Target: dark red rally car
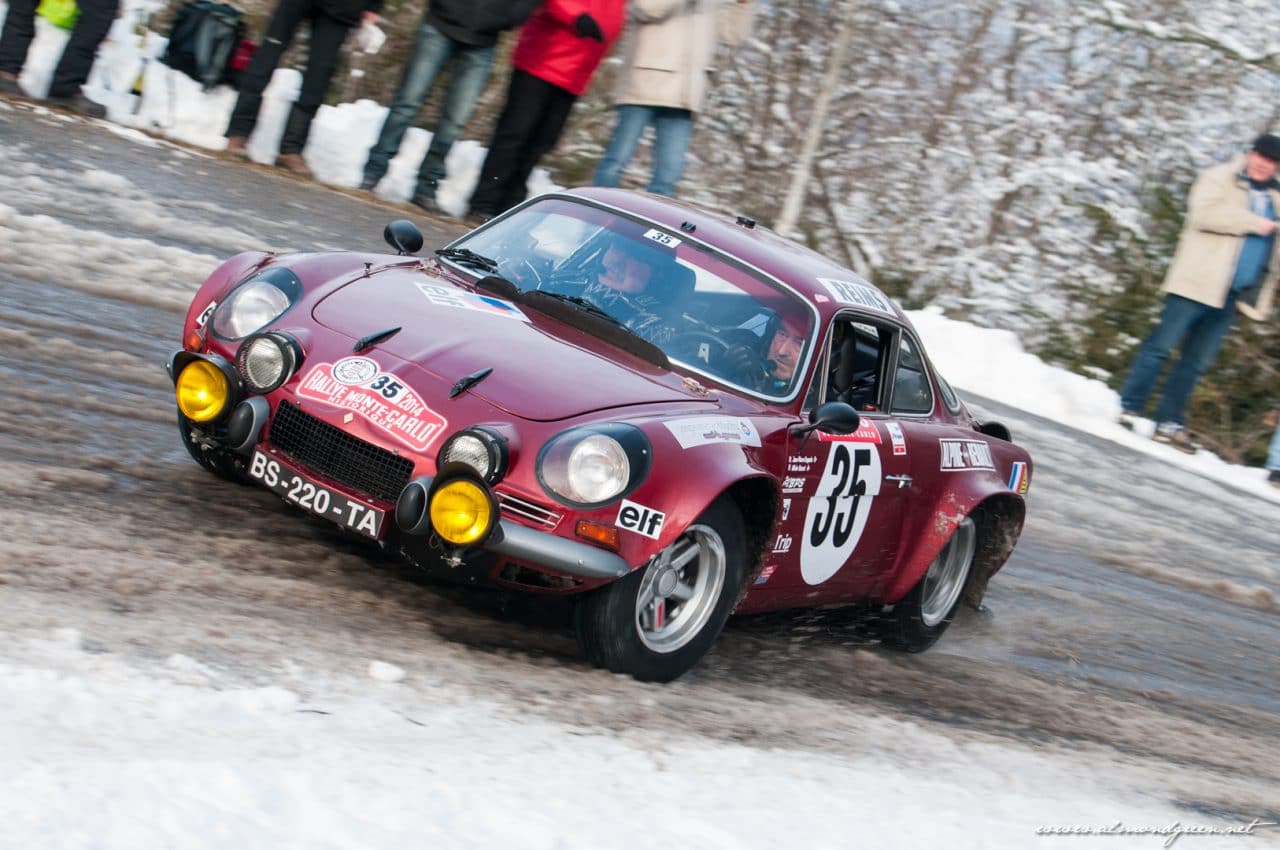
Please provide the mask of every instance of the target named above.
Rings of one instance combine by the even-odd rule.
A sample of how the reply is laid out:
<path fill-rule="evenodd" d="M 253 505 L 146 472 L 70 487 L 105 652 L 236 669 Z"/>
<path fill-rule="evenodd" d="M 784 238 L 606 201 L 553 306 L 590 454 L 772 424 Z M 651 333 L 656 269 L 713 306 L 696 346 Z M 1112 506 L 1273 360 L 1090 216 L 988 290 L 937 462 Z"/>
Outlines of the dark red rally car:
<path fill-rule="evenodd" d="M 694 666 L 732 614 L 855 602 L 886 606 L 880 621 L 885 643 L 910 651 L 926 649 L 946 629 L 962 599 L 976 605 L 1020 536 L 1032 463 L 1002 425 L 977 421 L 934 367 L 898 305 L 856 274 L 749 221 L 648 195 L 601 188 L 540 195 L 421 260 L 421 233 L 406 220 L 389 224 L 385 235 L 398 254 L 239 254 L 224 263 L 201 285 L 184 324 L 184 347 L 171 357 L 182 440 L 198 463 L 225 478 L 256 481 L 296 505 L 432 570 L 536 593 L 577 594 L 579 641 L 592 662 L 643 679 L 669 681 Z"/>

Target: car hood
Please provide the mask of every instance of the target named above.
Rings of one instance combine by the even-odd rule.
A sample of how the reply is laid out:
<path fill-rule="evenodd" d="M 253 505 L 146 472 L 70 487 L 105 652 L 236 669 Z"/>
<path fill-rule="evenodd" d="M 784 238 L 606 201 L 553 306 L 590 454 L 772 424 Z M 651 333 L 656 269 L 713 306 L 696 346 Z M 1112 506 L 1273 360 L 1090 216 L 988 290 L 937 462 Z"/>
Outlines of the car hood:
<path fill-rule="evenodd" d="M 355 340 L 397 326 L 402 331 L 371 346 L 413 364 L 449 384 L 486 368 L 493 371 L 468 391 L 509 414 L 536 421 L 553 421 L 620 406 L 677 402 L 706 403 L 682 386 L 679 377 L 564 323 L 496 296 L 467 289 L 415 269 L 394 268 L 375 272 L 343 286 L 318 302 L 311 311 L 316 323 Z"/>

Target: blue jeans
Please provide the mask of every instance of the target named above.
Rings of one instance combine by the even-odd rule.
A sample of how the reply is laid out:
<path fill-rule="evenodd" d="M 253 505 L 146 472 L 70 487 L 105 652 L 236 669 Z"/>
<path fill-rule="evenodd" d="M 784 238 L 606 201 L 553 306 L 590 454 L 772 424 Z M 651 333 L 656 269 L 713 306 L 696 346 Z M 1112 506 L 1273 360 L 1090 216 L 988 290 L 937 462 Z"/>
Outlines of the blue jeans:
<path fill-rule="evenodd" d="M 455 41 L 424 21 L 420 28 L 413 52 L 406 65 L 400 85 L 375 145 L 370 151 L 364 170 L 365 180 L 376 181 L 385 175 L 389 162 L 397 153 L 405 133 L 414 123 L 439 73 L 446 63 L 452 63 L 451 78 L 432 137 L 429 149 L 419 170 L 416 196 L 434 197 L 437 184 L 446 176 L 445 160 L 460 131 L 469 119 L 487 83 L 495 52 L 494 46 L 478 47 Z"/>
<path fill-rule="evenodd" d="M 1280 471 L 1280 427 L 1278 427 L 1275 432 L 1270 443 L 1268 457 L 1266 463 L 1266 469 L 1274 471 Z"/>
<path fill-rule="evenodd" d="M 617 107 L 618 118 L 613 135 L 593 177 L 593 185 L 614 187 L 619 184 L 621 173 L 634 154 L 636 148 L 647 126 L 651 124 L 655 127 L 654 169 L 648 188 L 651 193 L 673 196 L 675 186 L 682 176 L 685 158 L 692 134 L 693 115 L 690 110 L 664 107 L 624 104 Z"/>
<path fill-rule="evenodd" d="M 1181 342 L 1181 355 L 1165 384 L 1162 398 L 1155 415 L 1156 421 L 1183 424 L 1185 407 L 1195 384 L 1216 358 L 1235 316 L 1235 295 L 1231 295 L 1221 309 L 1175 295 L 1168 294 L 1157 327 L 1139 349 L 1130 373 L 1120 392 L 1123 410 L 1143 413 L 1154 385 L 1173 348 Z"/>

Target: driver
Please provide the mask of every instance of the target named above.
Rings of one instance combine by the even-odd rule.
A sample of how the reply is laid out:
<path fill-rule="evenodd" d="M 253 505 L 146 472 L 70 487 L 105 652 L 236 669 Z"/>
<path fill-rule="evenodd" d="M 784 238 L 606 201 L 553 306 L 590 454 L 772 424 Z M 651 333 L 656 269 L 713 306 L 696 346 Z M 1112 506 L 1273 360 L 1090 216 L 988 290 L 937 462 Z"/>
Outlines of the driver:
<path fill-rule="evenodd" d="M 676 328 L 662 314 L 664 306 L 659 298 L 650 291 L 656 272 L 654 262 L 665 258 L 644 247 L 619 240 L 611 242 L 605 249 L 598 264 L 598 273 L 585 281 L 581 295 L 612 316 L 634 333 L 657 345 L 667 343 L 676 333 Z"/>
<path fill-rule="evenodd" d="M 754 354 L 755 362 L 744 365 L 746 374 L 751 379 L 745 383 L 754 386 L 757 390 L 772 395 L 781 395 L 791 386 L 808 333 L 804 316 L 797 314 L 787 314 L 776 325 L 763 363 L 759 362 L 759 353 Z M 732 365 L 732 361 L 742 355 L 730 354 L 730 372 L 743 367 Z"/>

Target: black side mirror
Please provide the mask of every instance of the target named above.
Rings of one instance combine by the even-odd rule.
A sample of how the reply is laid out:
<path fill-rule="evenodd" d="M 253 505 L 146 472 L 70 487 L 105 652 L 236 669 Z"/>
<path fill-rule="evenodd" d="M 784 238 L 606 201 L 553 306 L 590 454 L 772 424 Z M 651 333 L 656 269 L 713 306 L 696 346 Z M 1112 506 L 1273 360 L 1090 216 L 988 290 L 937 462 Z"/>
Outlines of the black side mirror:
<path fill-rule="evenodd" d="M 423 235 L 419 228 L 410 221 L 402 219 L 389 222 L 384 229 L 384 240 L 392 247 L 396 249 L 399 255 L 411 255 L 416 253 L 422 248 L 424 241 Z"/>
<path fill-rule="evenodd" d="M 837 401 L 829 401 L 810 411 L 809 416 L 809 424 L 792 429 L 794 434 L 805 435 L 817 430 L 832 434 L 841 435 L 852 433 L 857 430 L 860 424 L 860 417 L 856 410 L 848 403 Z"/>

